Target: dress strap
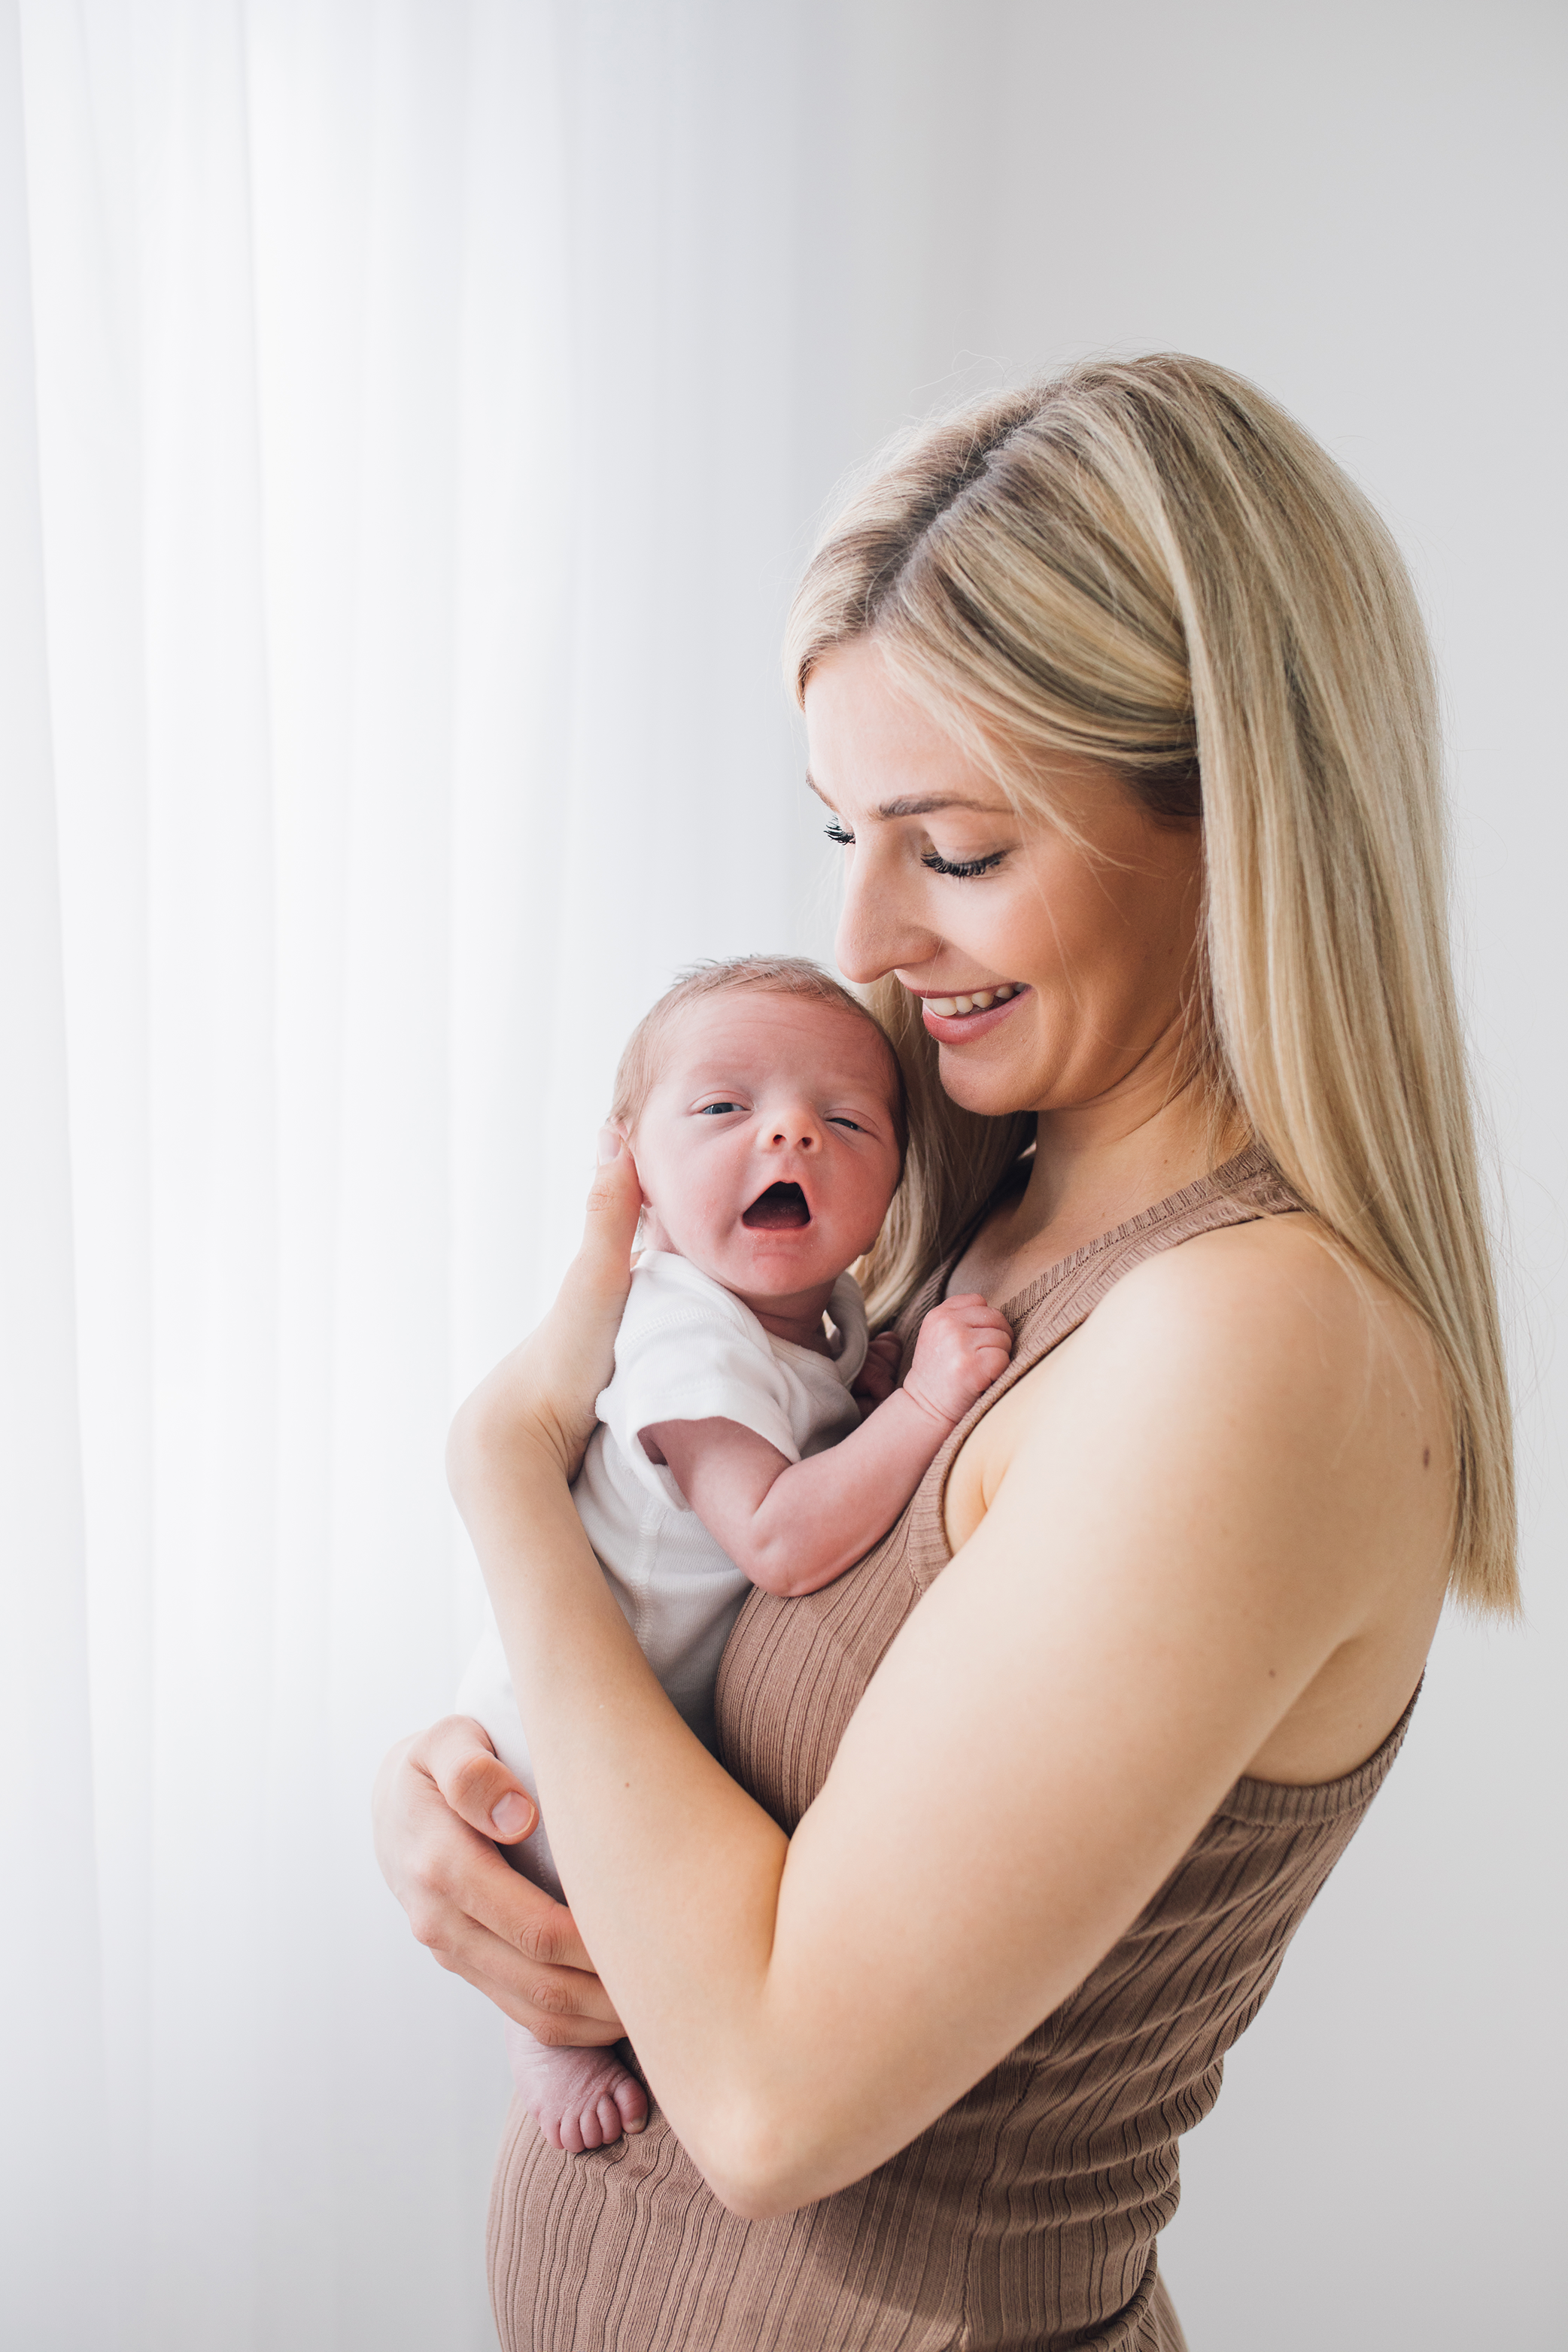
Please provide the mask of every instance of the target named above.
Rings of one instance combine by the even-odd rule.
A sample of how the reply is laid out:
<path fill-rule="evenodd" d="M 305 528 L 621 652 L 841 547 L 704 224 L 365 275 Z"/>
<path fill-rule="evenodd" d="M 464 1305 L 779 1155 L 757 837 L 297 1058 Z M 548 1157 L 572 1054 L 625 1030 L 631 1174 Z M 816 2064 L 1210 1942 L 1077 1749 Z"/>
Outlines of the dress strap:
<path fill-rule="evenodd" d="M 923 1591 L 951 1557 L 945 1536 L 945 1490 L 952 1465 L 975 1426 L 1013 1387 L 1079 1326 L 1119 1280 L 1150 1257 L 1199 1235 L 1276 1214 L 1300 1213 L 1304 1205 L 1272 1166 L 1261 1147 L 1252 1144 L 1216 1169 L 1056 1263 L 1001 1307 L 1015 1330 L 1015 1352 L 1006 1370 L 950 1433 L 910 1506 L 910 1556 Z M 896 1327 L 907 1348 L 911 1345 L 925 1313 L 941 1298 L 957 1257 L 953 1255 L 923 1286 Z"/>

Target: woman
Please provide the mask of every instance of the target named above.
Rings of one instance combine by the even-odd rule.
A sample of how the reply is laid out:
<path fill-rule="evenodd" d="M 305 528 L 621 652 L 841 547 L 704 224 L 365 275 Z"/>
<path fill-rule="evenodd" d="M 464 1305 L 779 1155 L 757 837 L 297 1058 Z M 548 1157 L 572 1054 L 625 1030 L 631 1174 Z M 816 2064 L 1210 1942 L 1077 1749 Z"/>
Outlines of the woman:
<path fill-rule="evenodd" d="M 1216 2096 L 1223 2054 L 1258 2010 L 1289 1938 L 1394 1760 L 1444 1595 L 1503 1612 L 1515 1605 L 1509 1417 L 1446 940 L 1433 686 L 1412 592 L 1383 527 L 1321 450 L 1253 388 L 1203 362 L 1173 356 L 1082 368 L 920 433 L 858 491 L 813 560 L 792 614 L 789 666 L 806 713 L 812 776 L 848 866 L 838 962 L 873 993 L 934 1117 L 868 1273 L 906 1342 L 937 1296 L 978 1289 L 1015 1324 L 1014 1362 L 948 1442 L 899 1526 L 856 1570 L 809 1601 L 752 1599 L 730 1643 L 718 1696 L 724 1770 L 673 1717 L 605 1592 L 566 1492 L 614 1340 L 637 1197 L 629 1155 L 609 1138 L 583 1253 L 550 1319 L 458 1416 L 449 1472 L 495 1597 L 573 1913 L 546 1912 L 494 1854 L 525 1811 L 468 1725 L 449 1721 L 390 1759 L 383 1787 L 383 1862 L 426 1943 L 518 2018 L 583 2042 L 629 2033 L 658 2107 L 645 2132 L 596 2157 L 558 2156 L 512 2122 L 491 2205 L 492 2289 L 506 2345 L 1172 2347 L 1183 2339 L 1156 2272 L 1155 2237 L 1176 2204 L 1176 2141 Z"/>

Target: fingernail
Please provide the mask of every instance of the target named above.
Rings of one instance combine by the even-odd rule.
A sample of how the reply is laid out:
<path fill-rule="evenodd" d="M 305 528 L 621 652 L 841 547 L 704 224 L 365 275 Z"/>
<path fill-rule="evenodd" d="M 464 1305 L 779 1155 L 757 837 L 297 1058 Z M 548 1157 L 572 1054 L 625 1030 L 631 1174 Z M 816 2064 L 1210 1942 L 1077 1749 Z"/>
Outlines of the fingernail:
<path fill-rule="evenodd" d="M 619 1157 L 622 1148 L 623 1138 L 613 1128 L 606 1126 L 600 1129 L 596 1140 L 596 1160 L 599 1165 L 608 1164 Z"/>
<path fill-rule="evenodd" d="M 520 1835 L 531 1822 L 533 1809 L 528 1801 L 516 1792 L 509 1792 L 499 1801 L 490 1816 L 494 1827 L 502 1837 L 510 1838 Z"/>

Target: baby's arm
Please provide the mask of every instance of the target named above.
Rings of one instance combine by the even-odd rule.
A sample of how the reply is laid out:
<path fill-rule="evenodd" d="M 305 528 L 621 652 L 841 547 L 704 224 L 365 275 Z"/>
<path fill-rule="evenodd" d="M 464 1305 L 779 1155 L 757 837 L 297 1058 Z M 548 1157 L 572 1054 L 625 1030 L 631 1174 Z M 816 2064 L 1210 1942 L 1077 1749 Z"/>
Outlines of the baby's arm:
<path fill-rule="evenodd" d="M 752 1581 L 781 1596 L 816 1591 L 864 1555 L 893 1522 L 953 1425 L 1005 1367 L 1012 1350 L 1012 1328 L 976 1294 L 944 1301 L 922 1323 L 908 1379 L 856 1430 L 824 1453 L 793 1463 L 760 1434 L 729 1420 L 670 1421 L 647 1426 L 640 1433 L 649 1457 L 665 1462 L 694 1511 L 729 1556 Z"/>

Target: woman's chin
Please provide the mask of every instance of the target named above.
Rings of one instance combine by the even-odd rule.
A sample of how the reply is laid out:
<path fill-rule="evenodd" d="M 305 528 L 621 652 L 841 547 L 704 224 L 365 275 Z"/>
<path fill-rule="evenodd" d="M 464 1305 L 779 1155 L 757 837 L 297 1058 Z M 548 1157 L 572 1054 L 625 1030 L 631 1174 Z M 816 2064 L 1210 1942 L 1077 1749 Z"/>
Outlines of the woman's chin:
<path fill-rule="evenodd" d="M 938 1074 L 944 1091 L 957 1106 L 977 1116 L 1002 1118 L 1036 1107 L 1038 1088 L 1011 1060 L 1002 1066 L 987 1067 L 974 1055 L 944 1047 L 939 1054 Z"/>

